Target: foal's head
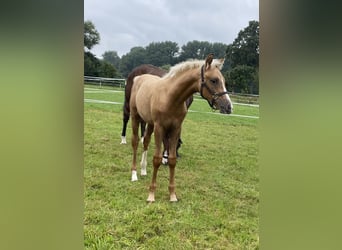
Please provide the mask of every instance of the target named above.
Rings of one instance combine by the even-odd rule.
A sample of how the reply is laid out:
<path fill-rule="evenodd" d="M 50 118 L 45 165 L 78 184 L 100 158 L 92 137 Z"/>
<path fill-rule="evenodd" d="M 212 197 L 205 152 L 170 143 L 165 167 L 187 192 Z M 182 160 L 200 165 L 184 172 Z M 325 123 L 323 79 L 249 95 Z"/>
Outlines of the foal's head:
<path fill-rule="evenodd" d="M 225 80 L 223 76 L 220 71 L 224 63 L 224 59 L 214 60 L 211 53 L 206 59 L 205 63 L 201 69 L 201 85 L 200 92 L 202 97 L 207 100 L 209 104 L 213 109 L 220 110 L 221 113 L 228 114 L 232 113 L 233 105 L 227 91 L 225 87 Z"/>

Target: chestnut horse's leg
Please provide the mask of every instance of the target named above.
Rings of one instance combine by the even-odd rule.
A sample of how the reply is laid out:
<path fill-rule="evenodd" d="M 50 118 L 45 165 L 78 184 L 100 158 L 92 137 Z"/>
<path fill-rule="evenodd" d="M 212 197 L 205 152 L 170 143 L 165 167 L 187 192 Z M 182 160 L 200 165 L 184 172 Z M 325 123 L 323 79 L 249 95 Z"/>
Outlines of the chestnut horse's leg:
<path fill-rule="evenodd" d="M 141 121 L 140 125 L 141 135 L 141 141 L 143 144 L 144 140 L 145 133 L 146 123 L 144 121 Z"/>
<path fill-rule="evenodd" d="M 172 131 L 172 133 L 170 133 L 169 144 L 169 155 L 168 160 L 170 176 L 169 183 L 170 202 L 175 202 L 177 201 L 177 197 L 175 191 L 175 170 L 177 158 L 176 154 L 176 150 L 178 142 L 180 135 L 180 128 Z"/>
<path fill-rule="evenodd" d="M 153 132 L 154 127 L 153 124 L 148 124 L 147 129 L 145 133 L 143 142 L 144 150 L 143 155 L 142 153 L 141 166 L 141 175 L 147 175 L 146 167 L 147 165 L 147 155 L 149 143 L 150 143 L 151 135 Z"/>
<path fill-rule="evenodd" d="M 127 144 L 126 137 L 126 132 L 128 120 L 129 119 L 125 120 L 124 118 L 123 123 L 123 125 L 121 137 L 121 143 L 119 144 Z"/>
<path fill-rule="evenodd" d="M 163 141 L 164 148 L 163 153 L 162 160 L 162 164 L 167 165 L 168 163 L 168 158 L 169 144 L 168 137 L 166 136 L 164 136 Z"/>
<path fill-rule="evenodd" d="M 152 181 L 150 186 L 149 195 L 147 199 L 148 202 L 154 202 L 155 200 L 156 181 L 157 177 L 158 170 L 160 166 L 162 159 L 162 153 L 161 149 L 162 139 L 164 135 L 164 130 L 159 124 L 155 124 L 154 129 L 155 146 L 155 150 L 153 160 L 153 172 Z"/>
<path fill-rule="evenodd" d="M 139 119 L 140 121 L 139 117 L 132 115 L 132 137 L 131 141 L 133 150 L 133 157 L 131 170 L 132 174 L 131 180 L 133 181 L 137 181 L 138 180 L 137 175 L 136 162 L 137 156 L 137 152 L 139 141 L 138 137 Z"/>
<path fill-rule="evenodd" d="M 127 102 L 125 102 L 123 110 L 123 126 L 121 136 L 121 144 L 127 144 L 126 139 L 126 132 L 127 126 L 129 119 L 130 113 L 128 105 L 125 103 Z"/>

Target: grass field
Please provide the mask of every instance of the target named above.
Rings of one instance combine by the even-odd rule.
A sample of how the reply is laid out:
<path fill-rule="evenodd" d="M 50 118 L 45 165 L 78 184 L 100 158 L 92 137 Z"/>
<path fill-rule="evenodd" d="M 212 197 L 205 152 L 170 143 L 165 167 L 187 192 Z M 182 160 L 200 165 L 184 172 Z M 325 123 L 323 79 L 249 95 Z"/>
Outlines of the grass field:
<path fill-rule="evenodd" d="M 93 89 L 85 87 L 84 120 L 84 201 L 85 205 L 84 220 L 84 231 L 85 249 L 255 249 L 259 249 L 258 224 L 259 184 L 258 163 L 258 119 L 254 118 L 213 114 L 207 102 L 196 97 L 190 109 L 197 112 L 189 112 L 183 124 L 182 136 L 183 144 L 179 151 L 181 155 L 176 167 L 176 190 L 179 201 L 175 203 L 169 203 L 168 186 L 168 168 L 162 165 L 158 173 L 156 196 L 156 202 L 152 204 L 146 203 L 152 168 L 151 164 L 154 146 L 152 138 L 148 158 L 147 177 L 138 176 L 139 182 L 130 182 L 130 172 L 132 153 L 130 142 L 131 134 L 130 122 L 127 131 L 127 145 L 120 145 L 122 122 L 122 104 L 98 103 L 89 102 L 89 99 L 123 103 L 123 92 L 104 89 Z M 234 114 L 259 117 L 259 107 L 234 105 Z"/>

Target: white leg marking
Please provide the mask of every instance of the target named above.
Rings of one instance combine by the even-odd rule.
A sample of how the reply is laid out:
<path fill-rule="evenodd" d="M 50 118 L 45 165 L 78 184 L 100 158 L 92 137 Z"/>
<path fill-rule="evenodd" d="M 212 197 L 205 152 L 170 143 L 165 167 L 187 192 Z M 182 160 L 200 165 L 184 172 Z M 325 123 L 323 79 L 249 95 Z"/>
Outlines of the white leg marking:
<path fill-rule="evenodd" d="M 162 164 L 167 165 L 168 163 L 168 154 L 166 150 L 165 150 L 163 154 L 162 160 Z"/>
<path fill-rule="evenodd" d="M 137 171 L 133 170 L 132 172 L 132 176 L 131 181 L 133 182 L 138 180 L 137 175 Z"/>
<path fill-rule="evenodd" d="M 143 145 L 144 139 L 144 137 L 141 137 L 141 142 Z"/>
<path fill-rule="evenodd" d="M 121 136 L 121 143 L 119 144 L 127 144 L 126 139 L 126 137 L 125 136 Z"/>
<path fill-rule="evenodd" d="M 147 175 L 147 169 L 146 171 L 147 163 L 147 151 L 148 150 L 144 151 L 142 155 L 141 166 L 141 175 L 143 176 Z"/>

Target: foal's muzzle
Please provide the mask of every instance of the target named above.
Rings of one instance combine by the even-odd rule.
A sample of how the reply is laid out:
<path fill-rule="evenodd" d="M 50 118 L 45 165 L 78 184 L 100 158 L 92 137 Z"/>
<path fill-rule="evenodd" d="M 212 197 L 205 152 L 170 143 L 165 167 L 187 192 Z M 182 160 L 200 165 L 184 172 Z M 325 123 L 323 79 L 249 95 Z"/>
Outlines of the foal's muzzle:
<path fill-rule="evenodd" d="M 223 95 L 222 97 L 214 99 L 213 100 L 213 108 L 216 109 L 220 110 L 220 113 L 227 114 L 231 114 L 232 112 L 232 105 L 229 99 L 225 99 L 225 98 Z"/>

